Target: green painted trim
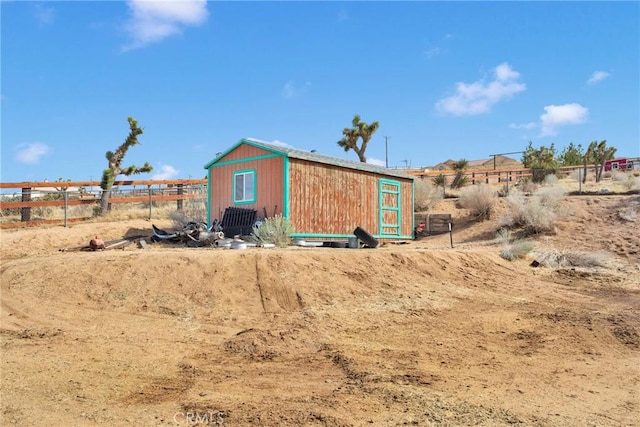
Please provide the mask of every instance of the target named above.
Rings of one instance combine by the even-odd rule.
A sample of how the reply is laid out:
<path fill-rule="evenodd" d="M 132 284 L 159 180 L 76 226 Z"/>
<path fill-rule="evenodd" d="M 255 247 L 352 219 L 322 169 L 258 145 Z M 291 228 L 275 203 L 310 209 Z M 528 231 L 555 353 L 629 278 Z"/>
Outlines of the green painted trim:
<path fill-rule="evenodd" d="M 207 192 L 207 223 L 209 227 L 210 227 L 212 223 L 211 216 L 211 191 L 210 187 L 211 179 L 211 169 L 207 169 L 208 180 L 207 181 L 207 188 L 206 186 Z"/>
<path fill-rule="evenodd" d="M 381 179 L 379 181 L 379 234 L 382 238 L 386 238 L 399 235 L 401 228 L 402 210 L 401 187 L 401 182 L 397 180 Z M 397 195 L 398 203 L 398 207 L 385 207 L 383 204 L 384 194 L 393 194 Z M 385 224 L 384 219 L 384 211 L 395 211 L 397 220 L 396 224 Z M 393 228 L 397 229 L 397 233 L 385 233 L 384 228 Z M 383 189 L 384 185 L 394 186 L 397 190 L 391 190 Z"/>
<path fill-rule="evenodd" d="M 221 164 L 227 162 L 223 162 L 217 163 L 218 159 L 222 159 L 223 158 L 238 147 L 243 144 L 249 145 L 272 153 L 278 156 L 286 156 L 286 153 L 284 152 L 272 149 L 246 139 L 242 139 L 214 159 L 207 163 L 203 168 L 207 169 L 215 165 L 217 166 Z"/>
<path fill-rule="evenodd" d="M 352 234 L 331 234 L 309 233 L 292 233 L 289 237 L 296 238 L 343 238 L 356 237 Z M 379 239 L 392 239 L 390 238 L 399 239 L 413 239 L 413 236 L 395 235 L 373 235 L 374 238 Z"/>
<path fill-rule="evenodd" d="M 242 170 L 238 170 L 233 172 L 232 182 L 233 188 L 232 187 L 233 195 L 233 203 L 236 205 L 252 204 L 256 202 L 257 196 L 257 171 L 254 169 L 246 169 Z M 253 198 L 249 200 L 236 200 L 236 176 L 249 174 L 250 172 L 253 176 Z"/>
<path fill-rule="evenodd" d="M 283 217 L 287 218 L 289 217 L 290 189 L 290 162 L 288 156 L 284 156 L 283 167 L 283 181 L 284 186 L 283 203 Z"/>
<path fill-rule="evenodd" d="M 226 161 L 220 162 L 210 166 L 210 168 L 236 164 L 248 162 L 261 160 L 273 158 L 282 156 L 279 154 L 266 154 L 262 155 L 237 159 Z"/>

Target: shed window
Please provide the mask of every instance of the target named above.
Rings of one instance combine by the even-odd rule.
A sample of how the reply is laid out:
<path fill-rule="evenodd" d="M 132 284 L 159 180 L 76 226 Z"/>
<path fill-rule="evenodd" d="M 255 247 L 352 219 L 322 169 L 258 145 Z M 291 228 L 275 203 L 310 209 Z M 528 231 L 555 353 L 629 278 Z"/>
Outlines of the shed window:
<path fill-rule="evenodd" d="M 243 170 L 234 172 L 233 187 L 234 203 L 239 204 L 245 204 L 254 203 L 256 200 L 256 172 L 253 170 Z"/>

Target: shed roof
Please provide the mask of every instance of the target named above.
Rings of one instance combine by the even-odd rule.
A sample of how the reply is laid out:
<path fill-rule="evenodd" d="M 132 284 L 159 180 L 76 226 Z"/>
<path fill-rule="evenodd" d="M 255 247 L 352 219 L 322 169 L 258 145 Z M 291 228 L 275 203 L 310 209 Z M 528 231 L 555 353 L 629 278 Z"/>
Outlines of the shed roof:
<path fill-rule="evenodd" d="M 229 153 L 244 144 L 260 148 L 273 153 L 283 155 L 291 158 L 304 160 L 351 169 L 369 172 L 377 174 L 384 175 L 413 180 L 414 177 L 401 171 L 367 163 L 357 162 L 351 161 L 336 157 L 329 156 L 313 152 L 300 150 L 281 145 L 272 144 L 249 138 L 242 139 L 232 147 L 215 158 L 203 167 L 208 169 Z"/>

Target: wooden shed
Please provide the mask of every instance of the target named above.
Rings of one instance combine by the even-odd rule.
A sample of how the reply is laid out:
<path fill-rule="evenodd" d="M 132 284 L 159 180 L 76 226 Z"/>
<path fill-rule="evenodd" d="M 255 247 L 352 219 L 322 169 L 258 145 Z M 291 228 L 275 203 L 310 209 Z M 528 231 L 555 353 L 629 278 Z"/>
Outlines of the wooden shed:
<path fill-rule="evenodd" d="M 353 232 L 358 225 L 380 240 L 413 239 L 413 177 L 400 171 L 365 163 L 355 162 L 251 139 L 243 139 L 205 165 L 208 172 L 208 223 L 221 218 L 228 207 L 255 209 L 258 217 L 269 217 L 280 214 L 289 219 L 295 231 L 292 237 L 315 239 L 347 238 L 353 236 Z"/>

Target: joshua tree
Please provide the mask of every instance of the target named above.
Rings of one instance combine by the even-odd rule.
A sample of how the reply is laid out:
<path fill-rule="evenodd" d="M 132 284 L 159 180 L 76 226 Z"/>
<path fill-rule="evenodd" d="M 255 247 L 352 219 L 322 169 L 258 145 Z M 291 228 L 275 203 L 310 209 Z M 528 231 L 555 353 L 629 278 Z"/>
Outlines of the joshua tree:
<path fill-rule="evenodd" d="M 122 175 L 129 176 L 135 174 L 151 172 L 153 168 L 147 161 L 142 167 L 137 167 L 132 165 L 124 168 L 121 166 L 123 159 L 129 148 L 139 143 L 137 137 L 143 133 L 143 129 L 138 127 L 138 123 L 133 117 L 128 117 L 130 132 L 123 144 L 119 146 L 115 152 L 108 151 L 105 155 L 108 162 L 108 167 L 103 172 L 100 186 L 102 190 L 100 206 L 100 216 L 105 215 L 108 209 L 110 193 L 115 179 L 117 175 Z"/>
<path fill-rule="evenodd" d="M 605 162 L 613 158 L 617 150 L 616 148 L 612 147 L 607 147 L 606 144 L 607 144 L 606 140 L 599 141 L 601 142 L 592 141 L 589 146 L 587 152 L 590 158 L 588 159 L 594 162 L 595 180 L 596 182 L 600 182 L 604 168 Z"/>
<path fill-rule="evenodd" d="M 343 138 L 337 142 L 338 146 L 344 148 L 345 152 L 349 151 L 351 149 L 358 155 L 360 162 L 366 163 L 365 151 L 372 136 L 378 129 L 379 123 L 375 121 L 369 124 L 362 122 L 359 115 L 355 113 L 352 123 L 352 128 L 344 128 L 342 132 L 343 134 Z M 362 139 L 361 145 L 358 147 L 358 139 Z"/>
<path fill-rule="evenodd" d="M 451 184 L 451 188 L 461 188 L 466 184 L 468 180 L 466 176 L 466 170 L 468 166 L 468 162 L 465 158 L 453 163 L 452 167 L 455 172 L 454 178 Z"/>

